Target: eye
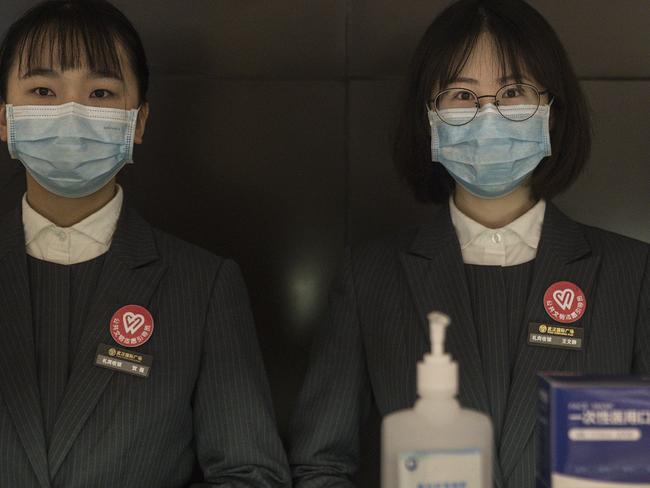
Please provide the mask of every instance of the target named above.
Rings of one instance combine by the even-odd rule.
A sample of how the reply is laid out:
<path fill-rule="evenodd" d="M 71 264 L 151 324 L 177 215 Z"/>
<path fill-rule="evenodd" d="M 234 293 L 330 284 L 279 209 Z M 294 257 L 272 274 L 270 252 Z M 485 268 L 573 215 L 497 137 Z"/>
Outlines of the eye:
<path fill-rule="evenodd" d="M 455 95 L 455 98 L 459 100 L 466 101 L 473 100 L 473 96 L 471 92 L 459 90 Z"/>
<path fill-rule="evenodd" d="M 90 96 L 92 98 L 107 98 L 113 94 L 109 90 L 103 89 L 97 89 L 92 92 Z"/>
<path fill-rule="evenodd" d="M 503 96 L 505 98 L 513 98 L 521 95 L 519 88 L 515 87 L 508 89 L 504 91 Z"/>
<path fill-rule="evenodd" d="M 54 92 L 48 88 L 44 87 L 38 87 L 34 89 L 33 88 L 33 93 L 40 97 L 44 97 L 55 96 Z"/>

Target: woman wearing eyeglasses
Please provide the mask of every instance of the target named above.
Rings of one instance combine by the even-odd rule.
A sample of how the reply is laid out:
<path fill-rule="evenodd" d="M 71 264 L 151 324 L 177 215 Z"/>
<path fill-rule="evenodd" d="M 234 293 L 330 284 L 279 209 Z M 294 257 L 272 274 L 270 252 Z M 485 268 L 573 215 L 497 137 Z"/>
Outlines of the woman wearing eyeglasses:
<path fill-rule="evenodd" d="M 329 316 L 314 343 L 310 367 L 295 411 L 290 438 L 290 459 L 296 488 L 351 486 L 358 462 L 359 430 L 372 402 L 383 416 L 415 403 L 415 363 L 430 349 L 426 315 L 436 309 L 451 316 L 446 348 L 460 364 L 459 403 L 483 412 L 491 416 L 494 434 L 494 487 L 526 488 L 534 486 L 535 460 L 536 372 L 552 370 L 626 374 L 650 372 L 650 264 L 647 244 L 578 223 L 565 216 L 552 202 L 553 197 L 569 189 L 585 165 L 590 150 L 590 127 L 584 96 L 564 50 L 554 31 L 538 12 L 521 0 L 459 0 L 435 19 L 420 42 L 411 67 L 408 92 L 395 146 L 395 161 L 400 172 L 419 200 L 443 204 L 429 223 L 403 231 L 393 238 L 353 248 L 347 254 L 341 276 L 333 290 Z M 572 337 L 551 334 L 561 329 Z"/>

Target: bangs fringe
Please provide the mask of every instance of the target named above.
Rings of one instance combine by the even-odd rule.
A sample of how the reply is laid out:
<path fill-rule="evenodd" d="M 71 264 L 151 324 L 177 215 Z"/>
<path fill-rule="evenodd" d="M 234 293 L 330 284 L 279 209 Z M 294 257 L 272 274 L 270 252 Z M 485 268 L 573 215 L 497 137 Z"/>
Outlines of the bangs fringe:
<path fill-rule="evenodd" d="M 531 71 L 524 65 L 526 57 L 522 51 L 522 40 L 512 35 L 513 31 L 511 26 L 507 29 L 503 26 L 494 24 L 493 19 L 488 20 L 488 17 L 483 17 L 472 23 L 467 31 L 456 39 L 456 45 L 439 72 L 440 76 L 434 81 L 437 87 L 443 87 L 449 84 L 458 77 L 466 65 L 481 36 L 486 35 L 493 44 L 494 50 L 502 77 L 511 76 L 518 82 L 522 82 L 525 73 Z"/>
<path fill-rule="evenodd" d="M 67 9 L 59 12 L 55 18 L 43 16 L 34 23 L 31 29 L 27 30 L 19 41 L 17 51 L 19 72 L 24 73 L 35 68 L 50 68 L 57 67 L 64 71 L 86 67 L 91 71 L 107 74 L 119 79 L 124 79 L 118 51 L 118 40 L 99 20 L 85 14 L 82 9 Z"/>

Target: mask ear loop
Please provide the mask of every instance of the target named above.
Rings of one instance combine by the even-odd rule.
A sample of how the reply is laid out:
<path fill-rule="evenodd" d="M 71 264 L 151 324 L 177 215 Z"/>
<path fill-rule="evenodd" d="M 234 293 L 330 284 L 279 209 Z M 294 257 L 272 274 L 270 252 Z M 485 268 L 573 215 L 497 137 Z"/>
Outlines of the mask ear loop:
<path fill-rule="evenodd" d="M 431 127 L 433 126 L 432 117 L 432 116 L 428 114 L 434 114 L 440 121 L 441 122 L 445 123 L 438 113 L 434 108 L 434 110 L 430 109 L 428 105 L 425 102 L 425 110 L 427 114 L 429 125 Z"/>
<path fill-rule="evenodd" d="M 550 114 L 550 109 L 553 104 L 554 100 L 555 102 L 555 97 L 553 96 L 551 96 L 549 103 L 545 105 L 539 105 L 538 110 L 538 112 L 541 107 L 544 110 L 548 110 L 549 116 Z"/>
<path fill-rule="evenodd" d="M 133 109 L 125 109 L 126 117 L 127 115 L 125 122 L 128 124 L 127 129 L 127 145 L 129 149 L 128 157 L 126 161 L 125 165 L 134 163 L 133 159 L 134 141 L 135 133 L 137 129 L 140 111 L 144 103 L 140 103 L 137 108 Z"/>
<path fill-rule="evenodd" d="M 433 124 L 432 121 L 431 112 L 433 112 L 425 102 L 425 110 L 427 115 L 427 119 L 429 123 L 429 125 L 431 128 Z M 437 111 L 436 114 L 437 116 Z"/>

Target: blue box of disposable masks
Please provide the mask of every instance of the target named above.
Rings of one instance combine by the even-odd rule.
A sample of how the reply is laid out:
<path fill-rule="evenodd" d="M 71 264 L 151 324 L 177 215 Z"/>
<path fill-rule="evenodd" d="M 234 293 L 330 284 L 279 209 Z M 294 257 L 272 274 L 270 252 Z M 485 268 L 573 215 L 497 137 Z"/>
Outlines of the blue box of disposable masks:
<path fill-rule="evenodd" d="M 587 376 L 567 373 L 563 374 L 539 374 L 539 388 L 537 430 L 537 453 L 536 488 L 650 488 L 650 377 L 630 376 L 621 377 L 607 376 Z"/>

